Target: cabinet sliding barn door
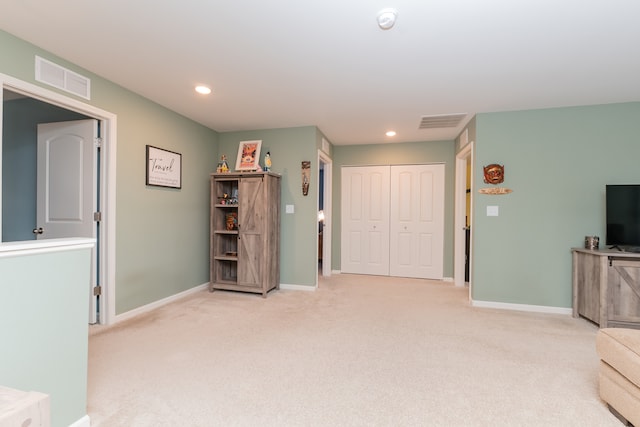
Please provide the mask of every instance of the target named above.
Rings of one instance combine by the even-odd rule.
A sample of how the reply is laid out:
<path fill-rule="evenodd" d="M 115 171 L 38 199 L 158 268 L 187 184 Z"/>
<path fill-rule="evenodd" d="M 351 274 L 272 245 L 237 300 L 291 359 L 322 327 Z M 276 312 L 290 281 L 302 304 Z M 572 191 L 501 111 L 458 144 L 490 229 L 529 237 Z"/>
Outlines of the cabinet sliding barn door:
<path fill-rule="evenodd" d="M 444 164 L 412 165 L 342 167 L 342 227 L 341 270 L 345 273 L 367 274 L 436 279 L 443 279 L 444 213 Z"/>
<path fill-rule="evenodd" d="M 239 183 L 239 194 L 243 197 L 239 198 L 238 220 L 239 228 L 238 250 L 239 259 L 243 260 L 243 267 L 238 269 L 238 284 L 246 286 L 261 286 L 263 278 L 263 255 L 265 251 L 265 233 L 263 220 L 265 205 L 265 193 L 261 187 L 265 184 L 262 177 L 243 177 Z"/>

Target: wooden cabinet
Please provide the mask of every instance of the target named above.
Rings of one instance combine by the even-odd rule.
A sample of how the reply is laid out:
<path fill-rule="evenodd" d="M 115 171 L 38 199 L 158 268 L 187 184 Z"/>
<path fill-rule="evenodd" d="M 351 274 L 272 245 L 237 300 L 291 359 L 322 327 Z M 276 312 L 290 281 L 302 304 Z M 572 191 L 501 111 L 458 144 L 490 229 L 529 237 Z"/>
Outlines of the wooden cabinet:
<path fill-rule="evenodd" d="M 594 322 L 603 328 L 608 327 L 623 327 L 640 329 L 640 254 L 610 250 L 592 250 L 576 248 L 573 252 L 573 311 L 574 317 L 582 316 Z"/>
<path fill-rule="evenodd" d="M 248 173 L 216 173 L 211 175 L 210 256 L 210 291 L 221 289 L 259 293 L 264 297 L 271 289 L 279 288 L 280 228 L 280 176 L 273 173 L 246 172 Z"/>

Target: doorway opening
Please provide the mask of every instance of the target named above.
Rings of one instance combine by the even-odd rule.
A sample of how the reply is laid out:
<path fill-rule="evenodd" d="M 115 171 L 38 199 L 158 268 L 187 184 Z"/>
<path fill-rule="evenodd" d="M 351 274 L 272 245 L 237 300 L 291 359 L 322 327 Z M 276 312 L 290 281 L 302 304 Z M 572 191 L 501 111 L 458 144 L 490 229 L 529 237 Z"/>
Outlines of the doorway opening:
<path fill-rule="evenodd" d="M 318 205 L 317 209 L 318 215 L 318 232 L 317 236 L 318 242 L 318 264 L 316 282 L 317 287 L 319 276 L 326 277 L 331 276 L 331 207 L 332 193 L 331 189 L 332 185 L 332 161 L 330 157 L 319 149 L 318 151 Z"/>
<path fill-rule="evenodd" d="M 109 324 L 115 317 L 115 179 L 116 115 L 43 88 L 0 73 L 0 107 L 3 133 L 0 137 L 0 151 L 5 157 L 0 165 L 0 241 L 34 240 L 36 231 L 35 186 L 32 194 L 16 194 L 9 184 L 15 179 L 22 179 L 16 175 L 15 168 L 9 167 L 8 158 L 9 140 L 4 144 L 4 139 L 15 123 L 5 115 L 12 109 L 6 107 L 6 102 L 24 99 L 25 110 L 21 112 L 21 117 L 33 116 L 28 120 L 45 122 L 83 119 L 90 118 L 97 120 L 101 135 L 94 141 L 100 153 L 97 157 L 95 177 L 89 185 L 95 185 L 97 191 L 95 236 L 96 242 L 94 253 L 92 287 L 99 287 L 100 293 L 88 301 L 90 323 Z M 31 171 L 27 179 L 37 181 L 36 159 L 27 160 L 28 154 L 24 161 Z M 22 218 L 9 209 L 17 200 L 23 203 L 22 212 L 29 212 Z M 30 146 L 24 150 L 35 150 L 36 140 Z M 40 116 L 36 117 L 34 106 L 39 106 Z M 53 111 L 55 117 L 46 115 Z M 93 301 L 96 306 L 90 308 Z M 90 293 L 94 296 L 94 288 Z"/>
<path fill-rule="evenodd" d="M 454 268 L 454 284 L 457 286 L 469 286 L 469 294 L 471 297 L 472 285 L 471 275 L 472 271 L 472 218 L 473 172 L 472 168 L 473 162 L 473 141 L 471 141 L 456 155 L 455 196 Z"/>

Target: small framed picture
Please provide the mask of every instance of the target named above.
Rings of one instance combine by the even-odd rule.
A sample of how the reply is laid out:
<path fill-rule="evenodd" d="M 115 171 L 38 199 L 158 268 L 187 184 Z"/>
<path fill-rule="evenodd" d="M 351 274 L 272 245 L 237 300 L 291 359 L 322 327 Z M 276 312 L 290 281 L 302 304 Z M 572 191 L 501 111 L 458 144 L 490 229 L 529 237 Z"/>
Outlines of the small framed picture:
<path fill-rule="evenodd" d="M 260 140 L 255 140 L 251 141 L 240 141 L 235 170 L 242 171 L 256 171 L 259 167 L 259 159 L 262 141 Z"/>
<path fill-rule="evenodd" d="M 176 188 L 180 189 L 182 176 L 181 172 L 182 166 L 182 157 L 180 153 L 170 151 L 147 145 L 146 148 L 146 185 L 166 187 Z"/>

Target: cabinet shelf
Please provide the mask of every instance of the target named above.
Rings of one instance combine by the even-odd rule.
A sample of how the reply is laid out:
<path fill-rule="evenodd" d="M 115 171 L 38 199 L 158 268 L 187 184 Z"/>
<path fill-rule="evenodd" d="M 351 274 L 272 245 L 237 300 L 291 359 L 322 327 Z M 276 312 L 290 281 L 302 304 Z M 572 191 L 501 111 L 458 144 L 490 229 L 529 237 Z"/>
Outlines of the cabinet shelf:
<path fill-rule="evenodd" d="M 228 289 L 229 286 L 237 286 L 237 281 L 233 280 L 219 280 L 216 282 L 218 289 Z"/>
<path fill-rule="evenodd" d="M 233 261 L 237 261 L 238 259 L 238 257 L 237 256 L 225 255 L 221 255 L 217 256 L 214 256 L 215 261 L 216 260 Z"/>

